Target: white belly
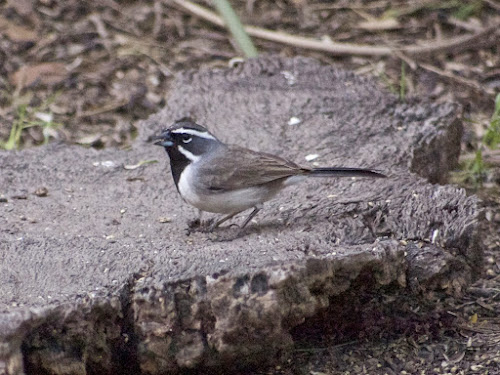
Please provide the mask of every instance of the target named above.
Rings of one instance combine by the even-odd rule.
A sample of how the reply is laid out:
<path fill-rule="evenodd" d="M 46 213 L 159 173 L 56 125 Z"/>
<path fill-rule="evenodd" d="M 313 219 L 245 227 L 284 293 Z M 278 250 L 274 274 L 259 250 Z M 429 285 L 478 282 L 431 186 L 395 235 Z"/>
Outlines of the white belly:
<path fill-rule="evenodd" d="M 278 191 L 278 189 L 264 186 L 244 188 L 228 192 L 213 192 L 206 190 L 196 188 L 195 180 L 192 175 L 193 171 L 191 163 L 186 168 L 181 175 L 178 184 L 178 189 L 183 199 L 187 202 L 200 210 L 215 213 L 229 214 L 239 212 L 256 206 L 272 198 Z"/>

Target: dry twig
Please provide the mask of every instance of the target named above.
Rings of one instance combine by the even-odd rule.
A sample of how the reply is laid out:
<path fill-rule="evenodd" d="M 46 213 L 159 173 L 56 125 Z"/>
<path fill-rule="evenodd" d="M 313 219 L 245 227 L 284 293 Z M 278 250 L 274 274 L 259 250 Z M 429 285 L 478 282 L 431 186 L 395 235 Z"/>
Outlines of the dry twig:
<path fill-rule="evenodd" d="M 305 37 L 297 36 L 282 32 L 273 31 L 259 27 L 249 26 L 244 26 L 247 33 L 252 36 L 297 47 L 328 52 L 335 55 L 360 55 L 377 56 L 390 55 L 394 53 L 394 49 L 386 46 L 374 46 L 346 43 L 340 43 L 334 42 L 328 39 L 321 40 Z M 428 44 L 420 46 L 416 45 L 397 48 L 400 51 L 412 55 L 420 55 L 440 52 L 455 53 L 465 50 L 479 47 L 484 38 L 491 38 L 494 42 L 496 34 L 500 34 L 500 22 L 482 30 L 472 35 L 467 35 Z M 223 20 L 215 13 L 203 7 L 186 0 L 173 0 L 174 3 L 191 13 L 212 23 L 221 27 L 225 26 Z"/>
<path fill-rule="evenodd" d="M 429 64 L 423 63 L 418 63 L 417 61 L 418 66 L 426 70 L 436 74 L 449 80 L 460 84 L 466 86 L 476 92 L 482 94 L 495 95 L 495 91 L 493 89 L 484 86 L 477 82 L 473 80 L 458 76 L 452 73 L 438 68 Z"/>

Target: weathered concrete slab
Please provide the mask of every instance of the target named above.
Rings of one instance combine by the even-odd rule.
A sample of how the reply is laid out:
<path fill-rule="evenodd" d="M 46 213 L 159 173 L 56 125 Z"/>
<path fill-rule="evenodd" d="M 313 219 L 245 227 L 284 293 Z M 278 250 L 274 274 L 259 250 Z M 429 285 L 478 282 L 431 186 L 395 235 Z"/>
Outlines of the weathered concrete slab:
<path fill-rule="evenodd" d="M 370 274 L 374 288 L 392 283 L 416 292 L 430 287 L 457 293 L 470 281 L 479 257 L 478 221 L 480 215 L 475 198 L 456 188 L 427 182 L 445 182 L 447 172 L 455 165 L 459 152 L 461 128 L 459 107 L 449 103 L 438 104 L 415 100 L 403 104 L 370 80 L 305 59 L 260 58 L 235 69 L 186 74 L 179 77 L 165 110 L 141 124 L 140 134 L 132 149 L 97 151 L 74 146 L 54 145 L 20 152 L 0 153 L 0 192 L 8 200 L 0 206 L 0 374 L 34 373 L 42 369 L 48 373 L 110 373 L 127 372 L 162 373 L 200 366 L 241 366 L 265 362 L 292 345 L 290 330 L 329 304 L 329 298 L 347 290 L 359 275 Z M 371 167 L 386 171 L 391 178 L 376 181 L 356 179 L 332 180 L 316 179 L 288 190 L 268 204 L 243 236 L 234 238 L 232 228 L 222 229 L 216 237 L 201 233 L 186 234 L 187 220 L 194 218 L 197 212 L 181 201 L 170 178 L 167 158 L 162 149 L 146 143 L 148 138 L 184 115 L 194 117 L 225 141 L 292 158 L 306 165 L 305 155 L 318 154 L 317 164 Z M 127 167 L 152 158 L 160 162 L 131 169 Z M 47 197 L 34 194 L 42 186 L 48 190 Z M 296 125 L 287 125 L 292 116 L 302 121 Z"/>

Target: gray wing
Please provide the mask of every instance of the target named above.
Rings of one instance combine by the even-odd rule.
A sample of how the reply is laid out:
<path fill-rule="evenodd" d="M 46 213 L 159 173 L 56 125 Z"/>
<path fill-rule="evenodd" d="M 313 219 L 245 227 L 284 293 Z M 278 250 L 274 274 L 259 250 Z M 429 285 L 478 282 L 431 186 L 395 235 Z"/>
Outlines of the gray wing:
<path fill-rule="evenodd" d="M 202 186 L 208 186 L 212 190 L 227 190 L 243 188 L 259 185 L 282 179 L 307 172 L 308 170 L 288 160 L 274 155 L 252 151 L 247 149 L 236 146 L 228 146 L 222 150 L 222 149 L 208 161 L 199 167 L 199 172 L 198 176 L 204 176 L 198 180 Z"/>

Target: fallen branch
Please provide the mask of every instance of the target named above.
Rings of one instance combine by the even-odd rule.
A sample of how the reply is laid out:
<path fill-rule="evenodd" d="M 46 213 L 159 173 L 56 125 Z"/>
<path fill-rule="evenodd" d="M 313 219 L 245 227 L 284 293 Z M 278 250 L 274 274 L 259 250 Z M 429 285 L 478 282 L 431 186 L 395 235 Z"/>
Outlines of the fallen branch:
<path fill-rule="evenodd" d="M 500 33 L 500 22 L 478 32 L 472 35 L 467 35 L 421 46 L 415 45 L 397 48 L 396 49 L 385 46 L 374 46 L 346 43 L 339 43 L 326 39 L 321 40 L 305 37 L 297 36 L 282 32 L 273 31 L 258 27 L 250 26 L 245 26 L 245 29 L 249 35 L 259 38 L 280 43 L 302 48 L 321 51 L 328 52 L 334 55 L 364 55 L 375 56 L 392 55 L 395 50 L 412 55 L 417 55 L 428 54 L 438 52 L 450 52 L 457 53 L 467 49 L 478 48 L 482 39 L 489 36 L 494 41 L 493 35 Z M 203 7 L 186 0 L 173 0 L 174 3 L 191 13 L 213 24 L 224 27 L 225 23 L 217 14 Z"/>
<path fill-rule="evenodd" d="M 336 43 L 329 40 L 319 40 L 310 38 L 291 35 L 286 33 L 273 31 L 253 26 L 245 26 L 245 29 L 249 35 L 260 38 L 276 42 L 309 49 L 324 51 L 339 55 L 348 55 L 352 54 L 359 55 L 387 55 L 391 53 L 391 49 L 383 46 L 374 46 L 376 47 L 344 43 Z M 215 13 L 203 7 L 185 0 L 173 0 L 173 2 L 193 14 L 211 23 L 221 27 L 225 26 L 223 20 Z"/>

